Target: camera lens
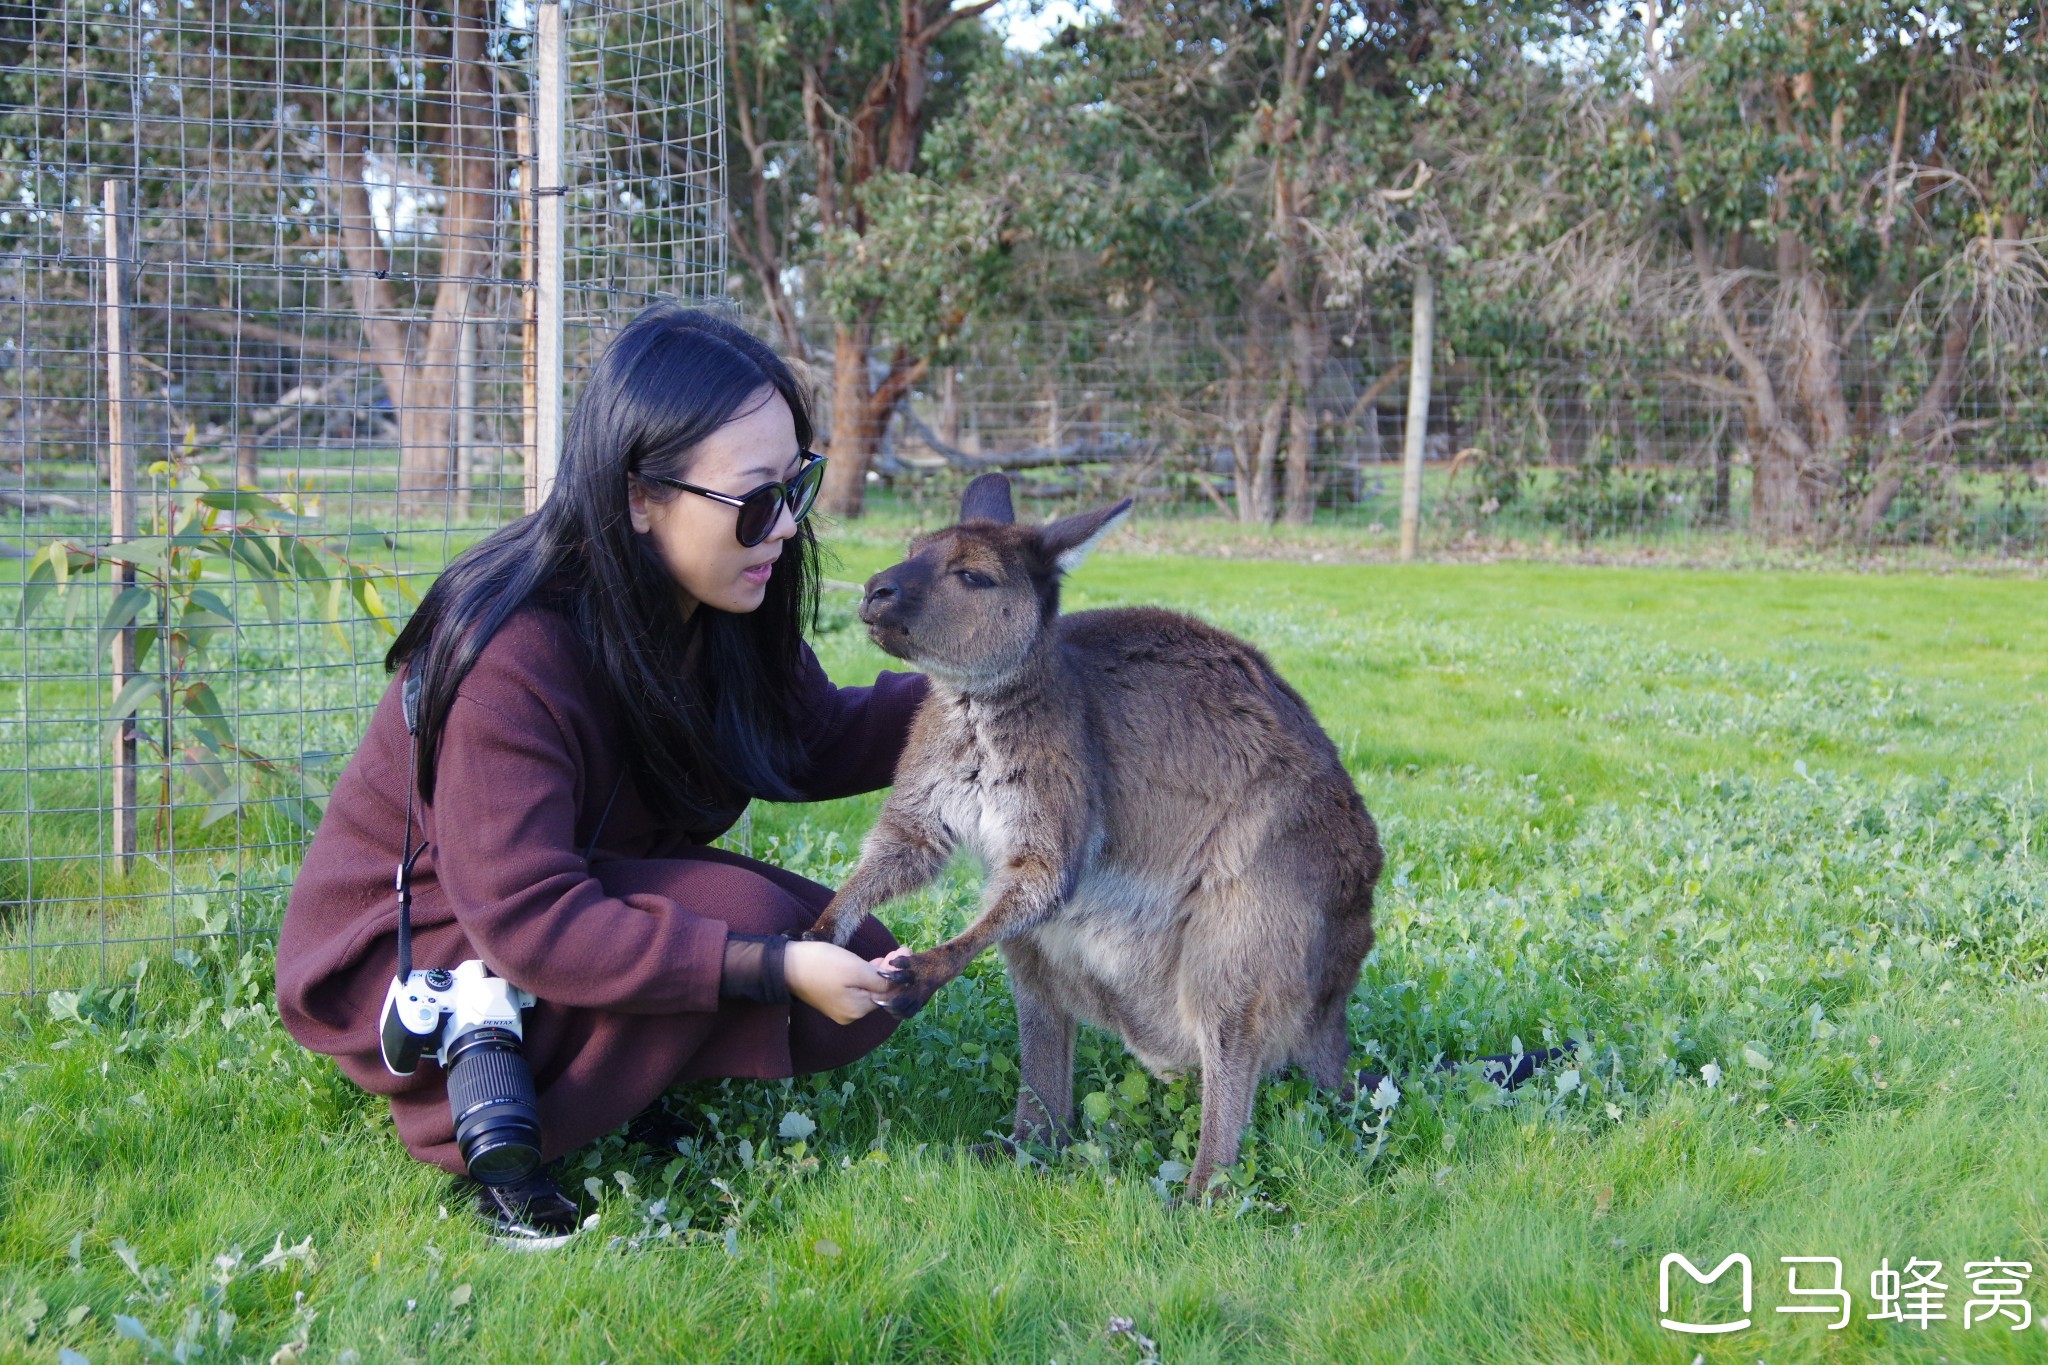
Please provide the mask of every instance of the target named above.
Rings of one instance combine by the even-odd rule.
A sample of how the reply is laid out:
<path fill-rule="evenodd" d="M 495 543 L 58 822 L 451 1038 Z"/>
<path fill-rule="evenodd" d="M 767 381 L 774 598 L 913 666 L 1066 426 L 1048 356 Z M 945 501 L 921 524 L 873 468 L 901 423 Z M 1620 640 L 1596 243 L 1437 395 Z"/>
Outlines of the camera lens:
<path fill-rule="evenodd" d="M 471 1177 L 484 1184 L 502 1184 L 523 1179 L 539 1168 L 541 1131 L 534 1083 L 517 1034 L 506 1028 L 488 1026 L 471 1029 L 455 1038 L 448 1047 L 447 1086 L 458 1146 Z"/>

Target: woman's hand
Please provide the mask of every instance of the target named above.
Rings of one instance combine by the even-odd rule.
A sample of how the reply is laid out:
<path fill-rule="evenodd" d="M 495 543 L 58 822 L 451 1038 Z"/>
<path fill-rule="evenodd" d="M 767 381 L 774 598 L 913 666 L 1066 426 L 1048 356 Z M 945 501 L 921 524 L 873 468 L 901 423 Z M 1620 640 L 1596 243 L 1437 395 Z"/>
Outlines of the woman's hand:
<path fill-rule="evenodd" d="M 879 1004 L 877 997 L 888 990 L 888 983 L 872 963 L 843 948 L 828 942 L 793 940 L 785 946 L 783 962 L 785 981 L 792 996 L 805 1002 L 838 1024 L 849 1024 L 872 1012 Z"/>

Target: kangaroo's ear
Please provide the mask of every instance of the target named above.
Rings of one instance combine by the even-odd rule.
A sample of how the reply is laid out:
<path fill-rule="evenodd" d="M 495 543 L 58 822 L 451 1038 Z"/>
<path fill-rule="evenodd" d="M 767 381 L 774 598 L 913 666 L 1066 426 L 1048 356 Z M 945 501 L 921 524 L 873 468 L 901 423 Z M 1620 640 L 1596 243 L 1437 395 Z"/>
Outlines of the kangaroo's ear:
<path fill-rule="evenodd" d="M 971 481 L 964 492 L 960 517 L 961 522 L 980 521 L 1011 525 L 1014 521 L 1010 481 L 1004 473 L 992 471 L 980 475 Z"/>
<path fill-rule="evenodd" d="M 1047 552 L 1053 556 L 1060 573 L 1070 572 L 1079 567 L 1089 552 L 1106 536 L 1126 520 L 1133 506 L 1133 499 L 1127 498 L 1112 507 L 1074 515 L 1048 524 L 1041 531 L 1042 542 Z"/>

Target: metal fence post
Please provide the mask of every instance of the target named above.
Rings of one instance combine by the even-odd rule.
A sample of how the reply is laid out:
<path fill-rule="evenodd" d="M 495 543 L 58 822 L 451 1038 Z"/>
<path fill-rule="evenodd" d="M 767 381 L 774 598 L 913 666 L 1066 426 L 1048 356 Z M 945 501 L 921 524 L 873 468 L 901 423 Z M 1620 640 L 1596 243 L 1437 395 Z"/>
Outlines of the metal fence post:
<path fill-rule="evenodd" d="M 1404 441 L 1403 477 L 1400 512 L 1400 537 L 1399 558 L 1404 561 L 1414 558 L 1418 537 L 1424 452 L 1430 396 L 1434 320 L 1433 277 L 1426 263 L 1415 270 L 1408 400 Z"/>
<path fill-rule="evenodd" d="M 535 510 L 546 500 L 556 476 L 561 442 L 564 363 L 564 149 L 567 73 L 563 7 L 559 0 L 542 0 L 536 7 L 537 28 L 534 133 L 536 154 L 534 196 L 535 240 L 535 426 L 527 488 L 527 511 Z"/>
<path fill-rule="evenodd" d="M 104 321 L 107 374 L 108 481 L 112 544 L 122 544 L 136 537 L 136 474 L 134 417 L 129 358 L 130 332 L 126 303 L 132 232 L 126 183 L 111 178 L 103 183 Z M 113 841 L 125 874 L 130 872 L 138 847 L 137 740 L 135 712 L 116 722 Z M 112 695 L 118 699 L 137 671 L 136 631 L 132 624 L 117 631 L 112 642 Z M 133 562 L 118 562 L 114 586 L 117 595 L 137 583 Z"/>

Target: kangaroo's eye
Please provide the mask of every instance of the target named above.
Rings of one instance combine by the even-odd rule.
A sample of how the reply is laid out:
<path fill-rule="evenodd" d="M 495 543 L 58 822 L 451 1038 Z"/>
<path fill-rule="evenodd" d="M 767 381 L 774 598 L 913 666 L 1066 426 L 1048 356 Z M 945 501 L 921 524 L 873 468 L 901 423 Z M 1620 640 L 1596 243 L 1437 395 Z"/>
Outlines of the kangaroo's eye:
<path fill-rule="evenodd" d="M 986 588 L 995 586 L 994 580 L 986 574 L 970 569 L 956 570 L 956 576 L 967 586 L 977 588 Z"/>

